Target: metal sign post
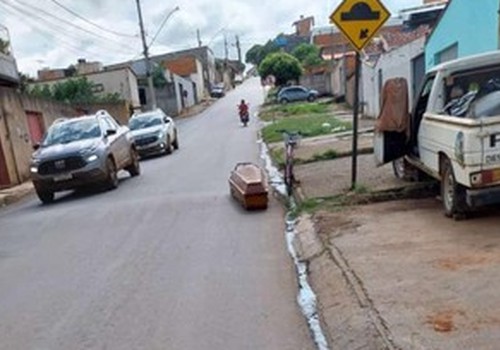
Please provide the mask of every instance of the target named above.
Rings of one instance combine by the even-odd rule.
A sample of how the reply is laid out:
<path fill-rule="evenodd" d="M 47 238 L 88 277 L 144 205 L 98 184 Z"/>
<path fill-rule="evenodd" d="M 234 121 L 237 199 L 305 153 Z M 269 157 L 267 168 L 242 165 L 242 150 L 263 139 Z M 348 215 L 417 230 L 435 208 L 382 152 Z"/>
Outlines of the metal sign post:
<path fill-rule="evenodd" d="M 358 133 L 359 111 L 359 100 L 360 78 L 361 60 L 359 52 L 356 52 L 355 59 L 355 85 L 353 113 L 353 126 L 352 149 L 352 169 L 351 186 L 351 190 L 355 190 L 357 183 L 357 168 L 358 146 Z"/>
<path fill-rule="evenodd" d="M 359 106 L 360 104 L 359 97 L 361 66 L 361 58 L 360 53 L 377 33 L 382 26 L 390 17 L 390 13 L 379 0 L 344 0 L 330 16 L 331 23 L 335 24 L 349 41 L 356 51 L 355 62 L 355 86 L 353 106 L 353 125 L 352 160 L 352 179 L 351 190 L 355 190 L 357 183 L 357 167 L 358 145 L 358 134 Z"/>

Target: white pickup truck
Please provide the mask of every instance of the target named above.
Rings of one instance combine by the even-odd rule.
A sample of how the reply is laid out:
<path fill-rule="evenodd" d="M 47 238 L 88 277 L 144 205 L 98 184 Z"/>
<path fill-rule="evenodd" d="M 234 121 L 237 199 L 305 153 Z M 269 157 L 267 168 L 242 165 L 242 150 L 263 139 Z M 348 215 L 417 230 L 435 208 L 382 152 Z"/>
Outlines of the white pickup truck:
<path fill-rule="evenodd" d="M 379 130 L 375 137 L 375 151 L 376 161 L 380 165 L 397 160 L 396 173 L 403 176 L 413 173 L 424 173 L 439 180 L 441 184 L 441 193 L 445 214 L 450 217 L 463 218 L 472 208 L 485 205 L 500 203 L 500 51 L 497 51 L 444 63 L 431 70 L 427 75 L 410 115 L 402 113 L 400 118 L 409 118 L 409 132 L 399 132 Z"/>

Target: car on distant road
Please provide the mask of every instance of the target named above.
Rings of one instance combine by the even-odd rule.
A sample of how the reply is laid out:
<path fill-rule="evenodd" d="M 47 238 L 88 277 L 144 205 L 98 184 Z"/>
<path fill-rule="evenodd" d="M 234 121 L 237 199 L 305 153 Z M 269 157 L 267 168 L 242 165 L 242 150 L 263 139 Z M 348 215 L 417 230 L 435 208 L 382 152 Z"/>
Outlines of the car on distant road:
<path fill-rule="evenodd" d="M 141 157 L 158 154 L 171 154 L 173 149 L 178 149 L 179 145 L 178 132 L 174 120 L 168 116 L 160 109 L 148 112 L 134 114 L 129 121 L 129 126 L 133 140 Z"/>
<path fill-rule="evenodd" d="M 307 101 L 312 102 L 316 100 L 319 95 L 318 91 L 306 88 L 302 86 L 290 86 L 281 89 L 277 95 L 277 102 L 284 104 L 291 102 L 302 101 Z"/>
<path fill-rule="evenodd" d="M 30 174 L 38 197 L 44 203 L 49 203 L 54 200 L 55 192 L 75 189 L 84 186 L 99 184 L 104 184 L 107 189 L 115 189 L 118 185 L 118 171 L 125 169 L 133 176 L 140 175 L 139 157 L 129 131 L 128 127 L 119 125 L 112 116 L 102 109 L 95 114 L 76 118 L 62 118 L 55 121 L 48 130 L 40 145 L 36 145 L 30 165 Z"/>
<path fill-rule="evenodd" d="M 224 85 L 222 84 L 215 84 L 211 89 L 210 94 L 212 98 L 221 98 L 225 96 L 225 92 Z"/>

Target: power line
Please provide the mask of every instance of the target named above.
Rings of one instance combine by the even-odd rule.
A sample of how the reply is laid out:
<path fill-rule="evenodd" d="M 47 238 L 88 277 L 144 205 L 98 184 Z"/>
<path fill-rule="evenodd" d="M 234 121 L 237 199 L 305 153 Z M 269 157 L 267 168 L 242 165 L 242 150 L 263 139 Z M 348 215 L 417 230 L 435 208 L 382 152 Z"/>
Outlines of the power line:
<path fill-rule="evenodd" d="M 92 51 L 87 48 L 83 48 L 76 45 L 73 42 L 65 40 L 58 34 L 62 34 L 60 30 L 49 28 L 51 27 L 44 26 L 39 23 L 33 22 L 24 22 L 24 23 L 29 26 L 39 31 L 38 35 L 39 34 L 45 37 L 45 38 L 58 41 L 58 45 L 59 44 L 66 49 L 71 51 L 79 55 L 85 53 L 91 55 L 103 55 L 103 51 Z M 25 21 L 26 17 L 34 18 L 36 21 L 37 18 L 30 14 L 22 11 L 10 4 L 4 2 L 0 2 L 0 5 L 6 5 L 11 7 L 18 12 L 13 12 L 11 8 L 7 7 L 4 7 L 4 11 L 17 18 Z M 56 32 L 56 35 L 52 34 Z M 110 55 L 107 57 L 111 57 Z"/>
<path fill-rule="evenodd" d="M 109 29 L 103 27 L 91 21 L 74 11 L 60 3 L 59 1 L 55 0 L 51 0 L 52 2 L 61 8 L 87 23 L 103 31 L 105 31 L 115 35 L 125 37 L 132 38 L 136 38 L 137 36 L 138 35 L 133 35 L 122 33 Z"/>
<path fill-rule="evenodd" d="M 167 22 L 169 18 L 170 18 L 172 14 L 179 10 L 179 8 L 177 5 L 174 9 L 169 12 L 161 24 L 159 28 L 151 41 L 148 46 L 149 47 L 151 47 L 154 43 L 164 26 Z"/>
<path fill-rule="evenodd" d="M 13 0 L 16 2 L 26 7 L 28 7 L 35 11 L 40 12 L 60 22 L 64 23 L 77 29 L 83 31 L 96 37 L 101 40 L 105 40 L 105 45 L 107 46 L 111 43 L 115 45 L 119 45 L 119 46 L 122 51 L 124 46 L 130 50 L 134 50 L 136 49 L 124 44 L 110 39 L 104 36 L 84 28 L 69 21 L 58 17 L 42 9 L 19 0 Z M 43 18 L 44 17 L 37 13 L 32 13 L 31 16 L 37 17 L 45 22 L 47 22 L 47 19 Z M 18 10 L 27 13 L 27 10 L 18 8 Z M 51 25 L 58 25 L 52 22 L 48 22 Z M 66 28 L 62 28 L 63 32 L 67 30 Z M 15 5 L 10 4 L 8 5 L 15 7 Z"/>

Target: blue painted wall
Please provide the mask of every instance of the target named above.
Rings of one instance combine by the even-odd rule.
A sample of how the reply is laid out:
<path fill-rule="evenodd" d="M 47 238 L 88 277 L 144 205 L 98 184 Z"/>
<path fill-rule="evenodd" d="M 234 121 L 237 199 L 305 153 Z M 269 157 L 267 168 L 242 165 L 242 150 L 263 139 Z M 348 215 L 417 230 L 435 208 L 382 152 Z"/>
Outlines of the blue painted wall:
<path fill-rule="evenodd" d="M 426 63 L 426 69 L 429 69 L 436 65 L 435 58 L 436 54 L 458 43 L 458 58 L 500 49 L 499 48 L 499 15 L 498 15 L 500 0 L 452 0 L 444 15 L 438 25 L 429 39 L 425 49 Z"/>

